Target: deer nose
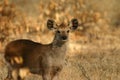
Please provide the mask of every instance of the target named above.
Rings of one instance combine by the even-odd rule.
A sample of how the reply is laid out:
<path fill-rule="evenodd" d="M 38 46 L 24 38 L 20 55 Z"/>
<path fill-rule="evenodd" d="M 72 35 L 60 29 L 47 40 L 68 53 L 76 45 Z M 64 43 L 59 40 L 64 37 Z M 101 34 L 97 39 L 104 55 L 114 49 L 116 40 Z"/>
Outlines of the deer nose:
<path fill-rule="evenodd" d="M 62 36 L 62 40 L 66 40 L 67 38 L 67 36 Z"/>

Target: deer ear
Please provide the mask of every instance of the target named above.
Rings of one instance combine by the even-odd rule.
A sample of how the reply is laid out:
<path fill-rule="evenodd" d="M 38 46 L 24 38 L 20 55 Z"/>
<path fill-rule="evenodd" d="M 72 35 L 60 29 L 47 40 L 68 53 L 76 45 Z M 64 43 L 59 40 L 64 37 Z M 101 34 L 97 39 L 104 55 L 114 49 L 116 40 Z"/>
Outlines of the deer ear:
<path fill-rule="evenodd" d="M 47 28 L 50 29 L 50 30 L 55 29 L 55 21 L 51 19 L 48 19 L 47 24 Z"/>
<path fill-rule="evenodd" d="M 74 18 L 74 19 L 71 20 L 70 26 L 72 30 L 73 30 L 77 29 L 78 25 L 78 20 Z"/>

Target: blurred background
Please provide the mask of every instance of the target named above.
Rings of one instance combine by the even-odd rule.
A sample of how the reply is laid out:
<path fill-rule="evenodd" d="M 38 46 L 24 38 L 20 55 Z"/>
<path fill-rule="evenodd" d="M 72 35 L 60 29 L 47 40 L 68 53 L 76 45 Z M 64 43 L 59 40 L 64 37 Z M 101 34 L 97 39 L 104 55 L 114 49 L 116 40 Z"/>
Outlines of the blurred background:
<path fill-rule="evenodd" d="M 7 43 L 13 40 L 24 38 L 22 39 L 30 39 L 34 41 L 39 42 L 43 44 L 47 44 L 51 42 L 54 36 L 54 33 L 50 31 L 46 28 L 46 21 L 50 18 L 54 19 L 57 23 L 59 23 L 65 21 L 69 21 L 73 18 L 77 18 L 79 21 L 80 26 L 79 27 L 75 32 L 70 34 L 69 49 L 67 53 L 67 61 L 66 65 L 64 69 L 60 75 L 61 80 L 120 80 L 120 26 L 120 0 L 0 0 L 0 54 L 1 52 L 0 59 L 0 76 L 0 80 L 4 80 L 7 74 L 7 71 L 5 63 L 3 56 L 4 56 L 4 48 Z M 29 76 L 25 79 L 30 80 L 37 80 L 36 76 L 33 75 L 32 77 Z"/>

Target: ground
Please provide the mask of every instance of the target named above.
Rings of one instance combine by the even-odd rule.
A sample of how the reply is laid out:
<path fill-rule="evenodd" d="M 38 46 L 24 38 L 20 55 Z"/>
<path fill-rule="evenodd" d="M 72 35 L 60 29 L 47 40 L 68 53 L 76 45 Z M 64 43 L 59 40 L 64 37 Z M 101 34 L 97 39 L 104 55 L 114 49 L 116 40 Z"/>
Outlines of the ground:
<path fill-rule="evenodd" d="M 69 45 L 67 53 L 66 60 L 64 67 L 59 76 L 60 80 L 120 80 L 120 24 L 120 20 L 119 1 L 108 0 L 110 1 L 104 0 L 99 1 L 97 0 L 71 0 L 67 1 L 63 0 L 40 0 L 42 1 L 36 0 L 13 0 L 7 1 L 9 0 L 2 0 L 4 1 L 0 1 L 0 80 L 4 80 L 7 75 L 7 67 L 6 63 L 4 59 L 4 49 L 7 43 L 13 40 L 19 39 L 21 38 L 28 39 L 45 44 L 47 44 L 51 42 L 53 38 L 54 34 L 54 33 L 46 29 L 46 22 L 48 18 L 52 18 L 56 20 L 56 22 L 58 22 L 70 20 L 75 17 L 76 18 L 78 18 L 80 26 L 79 26 L 78 30 L 73 33 L 70 34 L 70 38 Z M 40 76 L 32 74 L 33 75 L 30 75 L 26 76 L 25 80 L 42 80 Z"/>

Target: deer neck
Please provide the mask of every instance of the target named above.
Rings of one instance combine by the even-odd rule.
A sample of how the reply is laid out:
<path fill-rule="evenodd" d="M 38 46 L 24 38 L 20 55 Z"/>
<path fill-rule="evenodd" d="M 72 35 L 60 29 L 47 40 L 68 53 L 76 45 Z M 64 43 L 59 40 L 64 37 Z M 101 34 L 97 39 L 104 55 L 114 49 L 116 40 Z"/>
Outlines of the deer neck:
<path fill-rule="evenodd" d="M 63 58 L 63 60 L 66 54 L 67 46 L 67 42 L 65 41 L 63 41 L 56 39 L 58 37 L 54 37 L 54 39 L 51 46 L 53 47 L 51 47 L 53 52 L 52 54 L 51 52 L 52 56 L 52 57 L 59 58 L 57 59 L 62 58 Z"/>
<path fill-rule="evenodd" d="M 60 47 L 58 48 L 65 46 L 66 42 L 63 42 L 58 40 L 54 40 L 53 43 L 53 47 Z"/>

